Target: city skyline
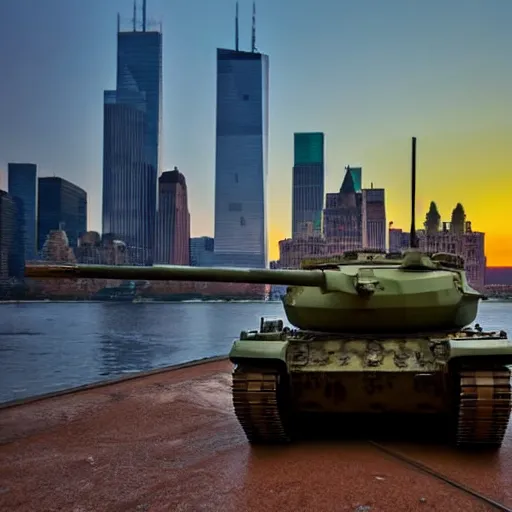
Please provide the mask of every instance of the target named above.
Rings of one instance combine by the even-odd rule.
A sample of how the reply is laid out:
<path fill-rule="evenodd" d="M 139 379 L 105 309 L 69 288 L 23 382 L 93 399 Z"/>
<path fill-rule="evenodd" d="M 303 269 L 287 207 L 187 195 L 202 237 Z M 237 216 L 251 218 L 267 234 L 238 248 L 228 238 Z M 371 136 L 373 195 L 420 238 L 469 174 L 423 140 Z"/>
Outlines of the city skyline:
<path fill-rule="evenodd" d="M 440 2 L 431 2 L 428 7 L 411 7 L 394 20 L 404 2 L 392 1 L 388 12 L 374 3 L 375 23 L 363 17 L 365 9 L 353 6 L 338 19 L 337 35 L 328 20 L 343 12 L 341 7 L 325 6 L 320 15 L 311 3 L 296 2 L 297 8 L 286 13 L 291 27 L 280 39 L 278 26 L 286 15 L 264 0 L 257 2 L 258 49 L 271 57 L 269 171 L 269 211 L 270 259 L 277 259 L 277 241 L 291 234 L 291 181 L 293 162 L 293 132 L 318 131 L 325 132 L 326 156 L 325 193 L 339 189 L 345 164 L 363 166 L 365 188 L 371 181 L 386 189 L 387 217 L 396 227 L 409 228 L 409 208 L 403 208 L 402 196 L 409 192 L 409 136 L 418 136 L 418 200 L 416 225 L 421 226 L 430 199 L 436 200 L 443 217 L 448 215 L 454 202 L 460 201 L 470 211 L 474 229 L 486 232 L 486 248 L 489 266 L 511 264 L 512 237 L 502 211 L 508 199 L 506 175 L 512 156 L 509 142 L 511 130 L 510 68 L 504 48 L 510 39 L 503 27 L 512 13 L 510 4 L 497 4 L 491 11 L 465 1 L 463 9 L 449 5 L 439 17 Z M 88 74 L 70 73 L 65 84 L 68 90 L 78 81 L 88 78 L 87 91 L 96 101 L 113 75 L 112 57 L 115 53 L 115 11 L 129 12 L 131 2 L 114 1 L 108 8 L 93 1 L 88 12 L 70 8 L 56 2 L 44 12 L 33 2 L 25 0 L 2 7 L 2 20 L 14 13 L 0 38 L 11 47 L 5 98 L 0 106 L 13 121 L 0 141 L 0 164 L 6 189 L 6 162 L 32 162 L 38 165 L 39 176 L 59 175 L 87 190 L 89 201 L 89 229 L 101 231 L 101 132 L 101 113 L 91 107 L 81 119 L 71 116 L 71 125 L 56 119 L 48 130 L 49 112 L 54 109 L 54 97 L 71 107 L 57 83 L 52 97 L 45 82 L 21 108 L 19 117 L 13 116 L 7 101 L 15 104 L 24 70 L 16 63 L 27 51 L 34 61 L 31 74 L 37 71 L 38 45 L 28 36 L 20 50 L 14 42 L 24 35 L 21 23 L 28 15 L 36 35 L 50 16 L 67 27 L 49 38 L 56 45 L 57 36 L 70 38 L 69 47 L 91 43 L 90 53 L 81 48 Z M 213 235 L 213 201 L 214 159 L 215 47 L 234 47 L 234 2 L 219 2 L 218 9 L 206 6 L 201 21 L 191 15 L 198 10 L 173 5 L 171 10 L 158 0 L 149 0 L 148 8 L 153 15 L 164 16 L 164 106 L 164 139 L 163 170 L 178 166 L 187 178 L 192 227 L 191 236 Z M 241 49 L 250 49 L 250 1 L 240 4 Z M 343 57 L 328 64 L 304 58 L 328 49 L 329 41 L 337 43 L 330 55 L 344 47 Z M 180 45 L 180 26 L 193 19 L 198 32 L 195 45 Z M 66 64 L 65 53 L 58 45 L 52 56 L 39 59 L 55 71 Z M 307 18 L 313 31 L 326 27 L 318 38 L 296 37 Z M 78 91 L 69 98 L 79 105 L 90 104 L 90 97 Z M 356 26 L 361 40 L 371 35 L 366 44 L 356 44 L 350 23 Z M 471 32 L 471 41 L 462 49 L 456 39 Z M 307 73 L 315 77 L 313 82 L 303 75 L 303 61 L 311 63 Z M 94 23 L 95 30 L 85 33 L 83 17 Z M 193 78 L 200 93 L 186 94 Z M 417 20 L 413 30 L 407 29 L 407 19 Z M 348 25 L 345 35 L 339 28 L 339 20 Z M 427 43 L 427 35 L 436 32 L 436 39 Z M 190 59 L 194 51 L 197 65 L 191 66 Z M 348 81 L 342 76 L 359 72 Z"/>

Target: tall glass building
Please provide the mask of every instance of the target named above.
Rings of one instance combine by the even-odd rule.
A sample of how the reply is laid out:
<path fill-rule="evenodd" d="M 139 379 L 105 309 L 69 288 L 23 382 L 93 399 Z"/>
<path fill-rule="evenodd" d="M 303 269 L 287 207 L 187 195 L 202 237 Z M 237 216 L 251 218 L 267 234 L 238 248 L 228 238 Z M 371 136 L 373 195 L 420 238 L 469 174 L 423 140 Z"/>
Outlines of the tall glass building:
<path fill-rule="evenodd" d="M 214 256 L 216 266 L 250 267 L 267 268 L 267 227 L 266 194 L 268 167 L 268 91 L 269 57 L 260 53 L 217 49 L 216 147 L 215 202 L 215 237 Z"/>
<path fill-rule="evenodd" d="M 324 201 L 324 133 L 317 132 L 315 133 L 294 133 L 294 162 L 292 184 L 292 236 L 296 237 L 302 234 L 322 234 L 322 216 Z"/>
<path fill-rule="evenodd" d="M 36 247 L 37 203 L 37 165 L 30 163 L 8 163 L 8 191 L 10 196 L 17 201 L 19 206 L 17 215 L 19 219 L 17 230 L 17 236 L 24 237 L 24 245 L 25 251 L 24 256 L 25 260 L 30 260 L 35 258 L 37 252 Z"/>
<path fill-rule="evenodd" d="M 62 178 L 56 177 L 43 177 L 39 180 L 38 223 L 38 250 L 41 251 L 48 235 L 51 230 L 64 229 L 68 238 L 70 247 L 77 248 L 78 240 L 81 235 L 87 232 L 87 195 L 85 191 L 76 185 Z"/>
<path fill-rule="evenodd" d="M 152 265 L 154 256 L 155 230 L 157 203 L 157 181 L 160 163 L 160 141 L 162 110 L 162 31 L 147 31 L 144 20 L 142 30 L 122 31 L 118 28 L 117 41 L 117 73 L 116 90 L 104 92 L 104 151 L 103 174 L 103 233 L 115 236 L 126 242 L 132 255 L 132 262 L 136 264 Z"/>
<path fill-rule="evenodd" d="M 116 89 L 118 102 L 133 105 L 145 112 L 144 137 L 145 161 L 155 169 L 155 192 L 156 190 L 156 174 L 159 168 L 160 144 L 162 109 L 162 33 L 158 31 L 118 31 L 117 64 L 117 78 Z"/>
<path fill-rule="evenodd" d="M 130 105 L 109 102 L 109 91 L 105 94 L 104 115 L 104 141 L 103 206 L 102 225 L 103 233 L 112 235 L 126 244 L 130 261 L 134 264 L 152 264 L 152 250 L 155 232 L 156 206 L 154 202 L 153 169 L 144 159 L 144 113 Z"/>
<path fill-rule="evenodd" d="M 20 220 L 19 216 L 21 205 L 21 200 L 13 197 L 5 191 L 0 190 L 0 291 L 5 281 L 12 277 L 19 279 L 23 279 L 24 271 L 24 238 L 18 235 L 20 222 L 23 223 L 23 219 Z"/>

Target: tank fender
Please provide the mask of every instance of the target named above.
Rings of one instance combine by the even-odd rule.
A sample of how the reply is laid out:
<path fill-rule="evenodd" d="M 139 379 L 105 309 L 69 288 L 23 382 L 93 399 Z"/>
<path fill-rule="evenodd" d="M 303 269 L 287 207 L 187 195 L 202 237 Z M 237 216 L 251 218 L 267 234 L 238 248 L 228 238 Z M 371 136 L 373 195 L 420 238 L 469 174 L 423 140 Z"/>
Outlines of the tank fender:
<path fill-rule="evenodd" d="M 237 364 L 259 360 L 270 361 L 278 361 L 286 365 L 286 357 L 288 342 L 286 341 L 272 341 L 250 340 L 236 340 L 233 344 L 228 356 L 231 362 Z"/>
<path fill-rule="evenodd" d="M 488 360 L 498 360 L 501 364 L 506 365 L 512 364 L 512 340 L 505 338 L 494 338 L 480 339 L 476 338 L 453 340 L 449 340 L 449 362 L 457 362 L 463 359 L 476 358 Z"/>

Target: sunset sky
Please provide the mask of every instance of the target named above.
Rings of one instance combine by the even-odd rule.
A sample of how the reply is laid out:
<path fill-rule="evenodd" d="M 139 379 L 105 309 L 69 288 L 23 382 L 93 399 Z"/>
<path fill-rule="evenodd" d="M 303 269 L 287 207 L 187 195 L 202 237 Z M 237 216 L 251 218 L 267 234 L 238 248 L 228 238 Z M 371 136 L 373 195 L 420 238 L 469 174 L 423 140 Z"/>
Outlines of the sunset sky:
<path fill-rule="evenodd" d="M 326 192 L 338 190 L 346 164 L 363 166 L 363 186 L 386 187 L 388 220 L 407 230 L 410 224 L 409 202 L 410 136 L 418 137 L 418 224 L 422 223 L 430 200 L 436 200 L 443 219 L 448 221 L 455 203 L 462 202 L 474 230 L 485 231 L 488 265 L 512 265 L 512 225 L 509 212 L 512 193 L 512 1 L 508 0 L 431 0 L 424 2 L 401 0 L 257 0 L 257 48 L 270 56 L 269 216 L 272 260 L 278 258 L 277 241 L 291 234 L 291 182 L 294 131 L 323 131 L 326 135 Z M 101 231 L 101 208 L 103 89 L 115 88 L 116 56 L 116 14 L 119 10 L 128 25 L 133 3 L 129 0 L 0 0 L 0 168 L 4 174 L 1 185 L 6 186 L 5 172 L 8 161 L 26 161 L 38 164 L 40 176 L 59 175 L 84 188 L 89 194 L 89 229 Z M 187 178 L 193 236 L 213 235 L 215 138 L 216 47 L 233 48 L 235 0 L 148 0 L 148 17 L 162 20 L 164 37 L 163 158 L 164 170 L 177 166 Z M 240 27 L 241 49 L 250 49 L 251 0 L 240 0 Z"/>

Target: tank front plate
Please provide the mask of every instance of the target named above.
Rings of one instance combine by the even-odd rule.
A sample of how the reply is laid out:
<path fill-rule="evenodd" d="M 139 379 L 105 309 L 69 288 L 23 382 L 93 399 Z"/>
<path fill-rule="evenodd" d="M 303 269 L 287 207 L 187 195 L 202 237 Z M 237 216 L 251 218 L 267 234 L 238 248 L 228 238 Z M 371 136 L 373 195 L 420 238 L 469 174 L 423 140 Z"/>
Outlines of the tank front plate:
<path fill-rule="evenodd" d="M 327 373 L 332 372 L 415 372 L 419 373 L 432 372 L 438 372 L 443 370 L 449 357 L 449 340 L 432 341 L 428 338 L 369 339 L 362 339 L 299 340 L 290 340 L 287 352 L 287 363 L 290 373 L 319 372 Z"/>

